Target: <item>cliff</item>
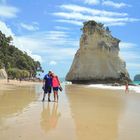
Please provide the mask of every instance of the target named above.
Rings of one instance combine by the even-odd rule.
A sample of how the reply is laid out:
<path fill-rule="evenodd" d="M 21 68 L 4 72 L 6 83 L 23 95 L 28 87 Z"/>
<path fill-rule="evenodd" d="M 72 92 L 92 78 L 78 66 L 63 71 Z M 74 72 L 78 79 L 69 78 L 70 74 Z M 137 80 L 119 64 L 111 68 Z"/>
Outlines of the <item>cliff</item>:
<path fill-rule="evenodd" d="M 89 21 L 84 23 L 84 26 L 82 30 L 83 32 L 80 39 L 80 47 L 76 53 L 71 67 L 66 77 L 66 80 L 75 83 L 106 83 L 119 82 L 123 79 L 128 79 L 129 81 L 129 75 L 126 69 L 126 65 L 124 61 L 119 57 L 119 44 L 120 40 L 112 36 L 110 32 L 108 26 L 106 29 L 101 23 L 97 23 L 94 21 Z"/>
<path fill-rule="evenodd" d="M 0 79 L 7 79 L 7 74 L 5 70 L 4 69 L 0 69 Z"/>

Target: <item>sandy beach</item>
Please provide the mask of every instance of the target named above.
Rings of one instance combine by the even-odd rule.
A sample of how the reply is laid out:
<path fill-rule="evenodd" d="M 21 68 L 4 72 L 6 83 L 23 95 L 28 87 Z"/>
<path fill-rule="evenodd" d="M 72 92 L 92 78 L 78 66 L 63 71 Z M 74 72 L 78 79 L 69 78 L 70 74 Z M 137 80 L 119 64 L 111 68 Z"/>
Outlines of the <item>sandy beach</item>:
<path fill-rule="evenodd" d="M 9 81 L 8 83 L 7 79 L 3 79 L 2 81 L 0 78 L 0 83 L 1 87 L 0 85 L 0 90 L 10 90 L 15 87 L 24 86 L 29 86 L 38 84 L 42 84 L 38 82 L 26 81 L 21 81 L 21 82 L 18 80 L 9 80 Z"/>
<path fill-rule="evenodd" d="M 40 84 L 23 84 L 24 86 L 11 85 L 4 83 L 1 89 L 0 87 L 0 139 L 3 140 L 47 140 L 45 139 L 52 140 L 105 140 L 139 140 L 140 138 L 139 132 L 140 128 L 140 124 L 139 120 L 140 116 L 140 94 L 131 91 L 131 92 L 127 94 L 122 90 L 113 90 L 103 89 L 79 85 L 63 85 L 63 92 L 58 94 L 60 98 L 58 103 L 45 101 L 43 104 L 41 100 L 43 91 Z M 53 101 L 53 94 L 51 98 Z"/>

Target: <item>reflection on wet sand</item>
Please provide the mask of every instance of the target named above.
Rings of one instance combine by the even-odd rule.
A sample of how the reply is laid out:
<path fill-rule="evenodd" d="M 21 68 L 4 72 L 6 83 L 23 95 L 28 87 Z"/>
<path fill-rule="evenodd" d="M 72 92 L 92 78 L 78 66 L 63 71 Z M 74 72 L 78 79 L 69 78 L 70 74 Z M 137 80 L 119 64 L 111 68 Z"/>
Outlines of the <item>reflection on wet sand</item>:
<path fill-rule="evenodd" d="M 17 113 L 15 114 L 22 112 L 24 108 L 28 106 L 34 99 L 35 101 L 36 95 L 34 94 L 35 92 L 35 88 L 29 87 L 31 88 L 27 87 L 29 88 L 16 87 L 18 88 L 12 90 L 8 90 L 0 91 L 0 121 L 3 118 L 9 117 L 9 116 L 14 114 Z"/>
<path fill-rule="evenodd" d="M 118 136 L 118 127 L 120 115 L 125 105 L 125 104 L 124 100 L 122 103 L 122 98 L 121 98 L 116 94 L 112 94 L 107 91 L 99 90 L 94 90 L 86 88 L 82 88 L 77 86 L 69 85 L 71 86 L 66 86 L 66 93 L 70 103 L 71 109 L 75 123 L 76 127 L 77 140 L 116 140 Z"/>
<path fill-rule="evenodd" d="M 12 90 L 8 90 L 0 91 L 0 140 L 40 140 L 80 140 L 140 140 L 139 129 L 140 131 L 140 125 L 139 121 L 140 115 L 140 94 L 124 94 L 124 92 L 119 91 L 105 90 L 86 88 L 82 86 L 76 85 L 67 85 L 64 89 L 62 94 L 60 94 L 60 99 L 58 103 L 52 102 L 48 103 L 47 101 L 43 103 L 41 102 L 42 96 L 36 93 L 41 93 L 41 86 L 37 87 L 17 87 Z"/>
<path fill-rule="evenodd" d="M 58 104 L 54 102 L 52 107 L 52 103 L 47 102 L 49 103 L 46 105 L 43 103 L 43 108 L 41 114 L 41 120 L 40 124 L 43 130 L 47 133 L 49 131 L 54 129 L 55 128 L 56 128 L 58 120 L 61 115 L 60 116 L 60 112 L 58 112 Z"/>
<path fill-rule="evenodd" d="M 16 88 L 12 90 L 8 90 L 0 91 L 0 140 L 40 140 L 38 139 L 45 140 L 75 140 L 75 129 L 70 110 L 68 101 L 66 97 L 65 93 L 64 93 L 60 95 L 61 99 L 60 99 L 59 103 L 52 102 L 48 103 L 47 101 L 43 104 L 41 100 L 42 98 L 42 94 L 40 94 L 42 91 L 42 86 L 39 85 L 39 87 L 34 87 L 30 88 L 30 86 L 26 88 L 26 87 L 20 88 L 22 87 L 16 87 Z"/>

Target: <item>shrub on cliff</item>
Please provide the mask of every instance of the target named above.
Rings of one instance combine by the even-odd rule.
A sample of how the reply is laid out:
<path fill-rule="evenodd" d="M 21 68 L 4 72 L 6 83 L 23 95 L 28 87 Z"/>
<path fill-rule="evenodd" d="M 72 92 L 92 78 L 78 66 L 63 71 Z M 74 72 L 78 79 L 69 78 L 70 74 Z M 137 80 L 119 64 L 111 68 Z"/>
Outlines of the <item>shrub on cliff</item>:
<path fill-rule="evenodd" d="M 22 78 L 26 78 L 30 76 L 30 73 L 26 70 L 22 70 L 15 68 L 11 68 L 7 70 L 8 76 L 12 79 L 16 78 L 17 79 Z"/>

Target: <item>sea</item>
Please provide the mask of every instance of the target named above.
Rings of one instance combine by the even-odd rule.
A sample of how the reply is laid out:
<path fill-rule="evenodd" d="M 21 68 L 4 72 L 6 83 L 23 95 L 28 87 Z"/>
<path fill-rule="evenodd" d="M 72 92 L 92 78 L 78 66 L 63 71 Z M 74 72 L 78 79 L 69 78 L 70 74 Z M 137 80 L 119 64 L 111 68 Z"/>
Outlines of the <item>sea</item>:
<path fill-rule="evenodd" d="M 136 85 L 140 85 L 140 81 L 132 81 L 132 84 Z"/>
<path fill-rule="evenodd" d="M 90 85 L 86 85 L 83 87 L 92 88 L 106 89 L 110 90 L 108 89 L 113 90 L 124 90 L 125 88 L 125 86 L 124 85 L 118 86 L 113 86 L 110 84 L 88 84 Z M 129 86 L 129 91 L 131 91 L 135 93 L 140 93 L 140 81 L 132 81 Z M 63 84 L 68 85 L 73 84 L 71 82 L 65 81 L 65 78 L 60 78 L 60 80 Z"/>

